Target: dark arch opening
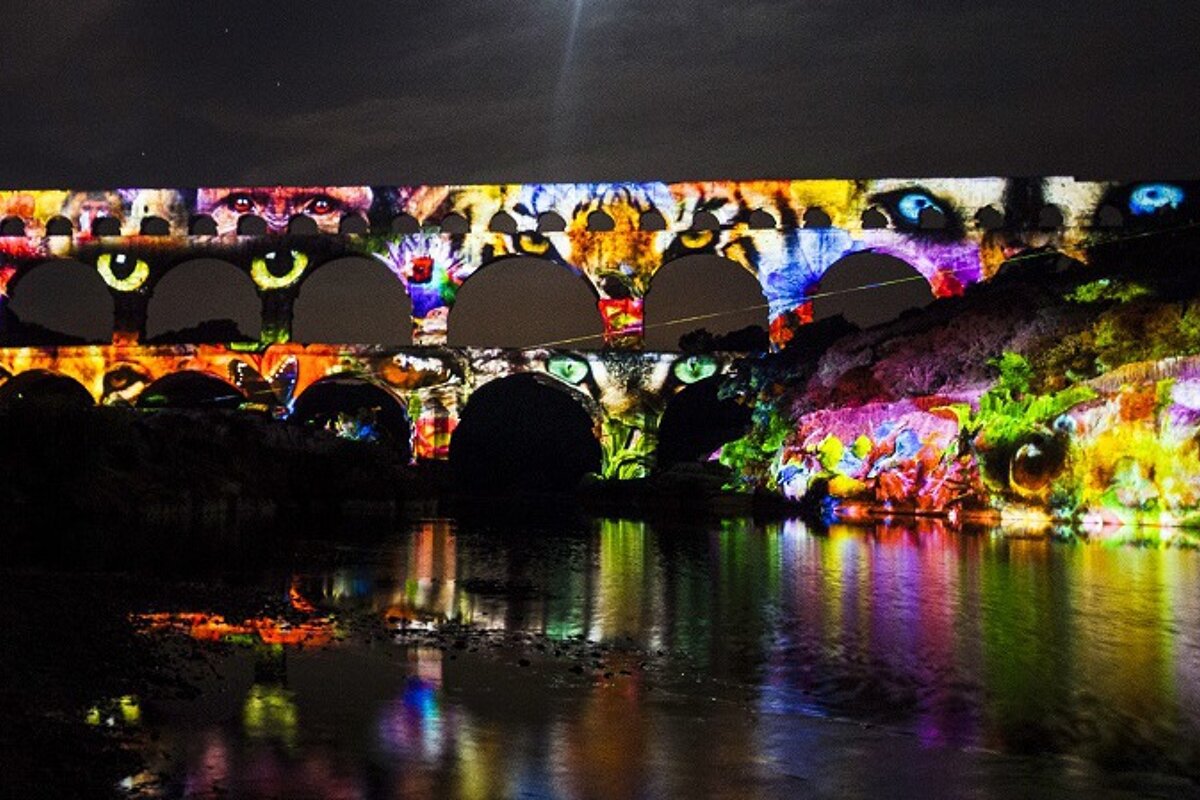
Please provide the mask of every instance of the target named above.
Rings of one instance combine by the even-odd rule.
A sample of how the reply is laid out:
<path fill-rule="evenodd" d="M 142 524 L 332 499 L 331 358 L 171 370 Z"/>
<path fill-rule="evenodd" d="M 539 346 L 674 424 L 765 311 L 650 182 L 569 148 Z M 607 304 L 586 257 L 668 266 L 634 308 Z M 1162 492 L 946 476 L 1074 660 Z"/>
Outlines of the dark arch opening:
<path fill-rule="evenodd" d="M 469 224 L 466 218 L 460 214 L 452 212 L 443 217 L 440 223 L 440 229 L 442 233 L 457 234 L 466 234 L 469 230 Z"/>
<path fill-rule="evenodd" d="M 370 227 L 368 220 L 361 214 L 356 213 L 344 215 L 339 222 L 339 234 L 344 235 L 364 235 L 369 233 Z"/>
<path fill-rule="evenodd" d="M 808 228 L 828 228 L 832 226 L 832 221 L 829 215 L 823 208 L 817 207 L 811 207 L 805 210 L 803 217 L 803 227 Z"/>
<path fill-rule="evenodd" d="M 169 270 L 155 286 L 148 307 L 146 330 L 150 343 L 224 343 L 241 340 L 257 340 L 260 326 L 261 306 L 254 283 L 247 274 L 228 262 L 216 259 L 196 259 L 177 265 Z"/>
<path fill-rule="evenodd" d="M 918 227 L 923 230 L 941 230 L 947 228 L 947 218 L 944 212 L 939 209 L 929 206 L 921 209 L 918 216 Z"/>
<path fill-rule="evenodd" d="M 537 219 L 537 231 L 542 232 L 560 232 L 566 230 L 566 223 L 560 215 L 553 211 L 542 213 Z"/>
<path fill-rule="evenodd" d="M 87 389 L 73 378 L 43 370 L 31 370 L 19 374 L 0 385 L 0 407 L 10 407 L 15 405 L 35 403 L 83 407 L 94 405 L 94 401 Z"/>
<path fill-rule="evenodd" d="M 506 347 L 518 348 L 589 337 L 573 343 L 572 347 L 585 349 L 601 347 L 602 341 L 602 325 L 595 292 L 585 278 L 560 265 L 541 259 L 523 257 L 505 259 L 486 265 L 469 278 L 459 289 L 448 322 L 448 343 L 453 346 Z"/>
<path fill-rule="evenodd" d="M 862 252 L 849 255 L 834 263 L 821 278 L 812 302 L 814 321 L 840 315 L 848 321 L 862 328 L 870 327 L 896 318 L 908 310 L 922 308 L 934 300 L 929 284 L 917 270 L 899 258 L 872 252 Z"/>
<path fill-rule="evenodd" d="M 770 213 L 762 209 L 756 209 L 750 213 L 748 220 L 748 224 L 751 229 L 772 229 L 776 227 L 777 223 L 775 217 Z"/>
<path fill-rule="evenodd" d="M 587 218 L 587 227 L 589 231 L 598 231 L 602 232 L 615 230 L 615 223 L 613 219 L 609 214 L 602 210 L 595 210 L 590 212 Z"/>
<path fill-rule="evenodd" d="M 263 236 L 267 234 L 268 228 L 266 220 L 256 215 L 250 214 L 244 214 L 238 217 L 236 229 L 237 236 Z"/>
<path fill-rule="evenodd" d="M 1044 206 L 1039 210 L 1037 222 L 1037 227 L 1043 230 L 1054 230 L 1062 227 L 1064 223 L 1064 216 L 1060 208 L 1055 205 L 1049 204 Z"/>
<path fill-rule="evenodd" d="M 320 427 L 346 439 L 378 443 L 394 449 L 407 461 L 411 455 L 411 424 L 402 402 L 395 396 L 383 389 L 360 378 L 332 375 L 313 384 L 296 399 L 290 418 L 293 422 Z"/>
<path fill-rule="evenodd" d="M 346 257 L 322 264 L 304 280 L 294 306 L 292 336 L 293 341 L 347 344 L 374 344 L 405 346 L 412 344 L 411 301 L 401 282 L 386 266 L 376 260 L 363 257 Z"/>
<path fill-rule="evenodd" d="M 489 231 L 498 233 L 513 234 L 517 233 L 517 224 L 514 218 L 505 211 L 499 211 L 491 219 L 489 223 Z"/>
<path fill-rule="evenodd" d="M 166 236 L 170 234 L 170 224 L 166 219 L 156 216 L 147 216 L 142 219 L 140 225 L 140 231 L 141 235 L 150 236 Z"/>
<path fill-rule="evenodd" d="M 56 216 L 47 221 L 46 227 L 46 235 L 51 236 L 72 236 L 74 233 L 74 227 L 71 221 L 65 217 L 61 216 Z"/>
<path fill-rule="evenodd" d="M 16 283 L 4 310 L 3 340 L 9 344 L 43 345 L 97 343 L 111 343 L 114 314 L 112 297 L 106 285 L 95 268 L 73 260 L 55 260 L 34 267 Z"/>
<path fill-rule="evenodd" d="M 650 231 L 659 231 L 666 230 L 667 224 L 663 215 L 657 209 L 650 209 L 641 214 L 639 220 L 641 230 Z"/>
<path fill-rule="evenodd" d="M 122 233 L 120 220 L 114 217 L 104 216 L 93 220 L 91 227 L 91 231 L 94 236 L 101 237 L 105 237 L 120 236 Z"/>
<path fill-rule="evenodd" d="M 421 229 L 420 224 L 416 218 L 409 214 L 405 213 L 401 213 L 392 218 L 389 226 L 392 233 L 407 235 L 419 233 Z"/>
<path fill-rule="evenodd" d="M 238 390 L 227 382 L 206 373 L 195 371 L 185 371 L 167 375 L 153 382 L 142 391 L 135 403 L 138 408 L 153 409 L 237 410 L 246 398 Z"/>
<path fill-rule="evenodd" d="M 889 221 L 887 217 L 878 207 L 872 206 L 863 212 L 861 219 L 861 224 L 864 229 L 883 229 L 888 227 Z"/>
<path fill-rule="evenodd" d="M 197 236 L 215 236 L 219 233 L 214 218 L 208 215 L 198 215 L 191 218 L 189 224 L 189 234 Z"/>
<path fill-rule="evenodd" d="M 693 463 L 706 460 L 719 446 L 745 435 L 751 420 L 751 410 L 731 399 L 721 400 L 718 395 L 721 380 L 717 378 L 709 378 L 688 386 L 671 398 L 660 421 L 658 432 L 657 469 L 664 470 L 678 463 Z"/>
<path fill-rule="evenodd" d="M 680 340 L 684 335 L 702 330 L 714 335 L 723 335 L 749 327 L 767 328 L 766 300 L 757 279 L 743 267 L 721 256 L 696 254 L 670 261 L 654 275 L 644 301 L 645 327 L 645 345 L 647 349 L 673 351 L 681 349 Z"/>
<path fill-rule="evenodd" d="M 1120 210 L 1110 204 L 1105 204 L 1099 208 L 1096 214 L 1096 221 L 1099 227 L 1108 228 L 1118 228 L 1124 225 L 1124 217 Z"/>
<path fill-rule="evenodd" d="M 25 225 L 23 220 L 17 217 L 9 216 L 0 221 L 0 236 L 5 237 L 25 237 Z"/>
<path fill-rule="evenodd" d="M 693 215 L 693 219 L 691 227 L 694 230 L 720 230 L 720 222 L 714 213 L 707 211 L 698 211 Z"/>
<path fill-rule="evenodd" d="M 449 459 L 456 481 L 467 492 L 482 494 L 571 490 L 584 475 L 600 471 L 602 450 L 595 436 L 593 421 L 582 405 L 563 391 L 546 385 L 531 375 L 523 374 L 495 380 L 476 390 L 467 402 L 450 442 Z"/>
<path fill-rule="evenodd" d="M 979 209 L 975 215 L 975 220 L 979 227 L 986 231 L 993 231 L 1001 229 L 1005 223 L 1005 218 L 1003 212 L 992 206 L 986 206 Z"/>
<path fill-rule="evenodd" d="M 303 236 L 311 236 L 319 234 L 320 230 L 316 220 L 309 216 L 304 214 L 297 214 L 289 218 L 287 229 L 288 234 Z"/>

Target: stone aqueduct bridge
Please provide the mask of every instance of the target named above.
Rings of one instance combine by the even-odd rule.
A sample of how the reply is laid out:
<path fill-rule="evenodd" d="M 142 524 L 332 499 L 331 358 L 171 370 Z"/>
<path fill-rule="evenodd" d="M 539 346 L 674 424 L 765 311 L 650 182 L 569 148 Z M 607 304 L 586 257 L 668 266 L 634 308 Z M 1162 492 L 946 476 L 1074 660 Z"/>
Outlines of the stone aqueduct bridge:
<path fill-rule="evenodd" d="M 860 252 L 882 253 L 910 264 L 939 298 L 994 276 L 1004 262 L 1022 254 L 1052 250 L 1085 263 L 1106 243 L 1163 225 L 1195 220 L 1196 182 L 1089 182 L 1066 178 L 974 178 L 441 186 L 259 187 L 160 189 L 0 191 L 0 300 L 18 294 L 23 279 L 42 264 L 65 258 L 99 274 L 114 300 L 112 344 L 58 348 L 0 347 L 0 379 L 12 388 L 47 372 L 73 378 L 100 404 L 134 403 L 147 387 L 174 373 L 198 371 L 230 383 L 252 404 L 285 416 L 307 388 L 332 376 L 355 377 L 384 389 L 404 403 L 414 424 L 414 454 L 419 458 L 445 458 L 448 438 L 472 392 L 491 380 L 527 372 L 576 396 L 594 419 L 610 475 L 638 475 L 653 451 L 658 420 L 671 394 L 729 368 L 731 356 L 691 357 L 643 352 L 643 299 L 657 270 L 672 261 L 693 254 L 721 255 L 757 278 L 768 307 L 772 345 L 780 349 L 812 315 L 811 297 L 829 267 Z M 447 348 L 448 315 L 460 288 L 472 275 L 503 259 L 530 256 L 551 261 L 584 281 L 595 296 L 606 348 L 597 352 Z M 414 348 L 291 343 L 292 308 L 302 284 L 325 264 L 349 255 L 382 261 L 411 298 Z M 142 346 L 149 298 L 160 280 L 178 265 L 200 258 L 224 259 L 250 276 L 262 301 L 262 334 L 257 345 Z"/>

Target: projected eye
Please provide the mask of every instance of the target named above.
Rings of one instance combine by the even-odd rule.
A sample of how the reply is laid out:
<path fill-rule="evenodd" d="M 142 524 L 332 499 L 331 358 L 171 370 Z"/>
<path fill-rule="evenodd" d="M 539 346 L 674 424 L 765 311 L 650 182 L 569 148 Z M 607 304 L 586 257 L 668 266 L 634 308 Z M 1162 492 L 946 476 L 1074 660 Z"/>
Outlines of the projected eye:
<path fill-rule="evenodd" d="M 309 211 L 314 214 L 321 215 L 327 214 L 333 212 L 335 208 L 335 201 L 330 197 L 323 195 L 319 195 L 309 202 Z"/>
<path fill-rule="evenodd" d="M 547 371 L 555 377 L 571 385 L 577 385 L 585 379 L 589 372 L 589 367 L 586 361 L 577 357 L 566 355 L 554 355 L 547 361 Z"/>
<path fill-rule="evenodd" d="M 1129 206 L 1131 213 L 1137 216 L 1144 216 L 1154 214 L 1165 209 L 1178 209 L 1185 199 L 1185 191 L 1180 187 L 1172 184 L 1160 183 L 1138 185 L 1132 190 L 1129 197 Z"/>
<path fill-rule="evenodd" d="M 673 370 L 677 379 L 686 384 L 692 384 L 710 377 L 716 373 L 718 368 L 715 360 L 706 356 L 690 356 L 675 363 Z"/>
<path fill-rule="evenodd" d="M 240 214 L 251 212 L 254 208 L 254 203 L 252 198 L 248 195 L 244 193 L 239 193 L 228 196 L 226 202 L 231 209 Z"/>
<path fill-rule="evenodd" d="M 538 256 L 546 254 L 551 248 L 550 242 L 544 237 L 538 234 L 532 233 L 521 233 L 518 238 L 518 245 L 521 250 L 529 254 Z"/>
<path fill-rule="evenodd" d="M 689 249 L 700 249 L 706 247 L 712 243 L 715 237 L 714 231 L 710 230 L 688 230 L 679 235 L 680 241 L 683 246 Z"/>
<path fill-rule="evenodd" d="M 126 292 L 135 291 L 144 284 L 149 275 L 149 267 L 146 261 L 134 258 L 124 253 L 115 254 L 103 253 L 97 259 L 97 269 L 100 275 L 107 285 L 117 291 Z"/>
<path fill-rule="evenodd" d="M 944 210 L 928 195 L 923 192 L 910 192 L 901 196 L 896 203 L 896 210 L 904 220 L 914 225 L 919 225 L 921 212 L 928 208 L 944 215 Z"/>
<path fill-rule="evenodd" d="M 254 258 L 251 265 L 251 278 L 260 289 L 267 290 L 286 288 L 297 281 L 308 265 L 308 257 L 304 252 L 294 250 L 286 253 L 271 252 L 263 256 Z"/>

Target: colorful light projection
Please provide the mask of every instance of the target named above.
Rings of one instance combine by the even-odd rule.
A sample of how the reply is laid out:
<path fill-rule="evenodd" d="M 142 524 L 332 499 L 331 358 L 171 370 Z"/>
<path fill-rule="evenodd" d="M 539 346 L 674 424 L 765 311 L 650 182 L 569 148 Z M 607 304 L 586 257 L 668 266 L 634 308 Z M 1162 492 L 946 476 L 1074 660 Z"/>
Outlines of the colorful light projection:
<path fill-rule="evenodd" d="M 49 372 L 77 380 L 100 405 L 136 405 L 161 378 L 192 371 L 226 382 L 242 399 L 241 407 L 289 418 L 302 394 L 322 380 L 358 380 L 385 390 L 406 413 L 411 425 L 411 451 L 416 459 L 446 459 L 460 412 L 479 386 L 511 376 L 527 373 L 575 398 L 592 417 L 603 454 L 603 475 L 615 478 L 645 477 L 652 465 L 659 422 L 669 400 L 686 386 L 728 371 L 734 357 L 728 354 L 703 355 L 657 354 L 621 351 L 510 350 L 467 348 L 385 348 L 381 347 L 283 344 L 249 349 L 220 345 L 120 347 L 0 348 L 0 385 L 25 373 Z M 348 408 L 333 427 L 341 435 L 355 439 L 370 436 L 371 418 Z"/>
<path fill-rule="evenodd" d="M 401 281 L 412 299 L 415 344 L 444 345 L 451 308 L 461 285 L 487 263 L 510 256 L 534 256 L 559 264 L 592 286 L 608 347 L 637 349 L 642 341 L 642 302 L 656 271 L 672 259 L 699 253 L 723 256 L 757 276 L 768 306 L 772 342 L 782 348 L 812 315 L 810 298 L 824 273 L 841 258 L 863 250 L 893 256 L 911 264 L 938 298 L 960 294 L 966 286 L 994 277 L 1003 262 L 1023 253 L 1054 250 L 1086 264 L 1093 249 L 1122 233 L 1197 221 L 1200 184 L 1194 181 L 1088 182 L 1071 179 L 918 179 L 370 187 L 245 187 L 95 191 L 0 190 L 0 218 L 19 220 L 25 236 L 0 236 L 0 295 L 15 287 L 26 272 L 50 258 L 71 257 L 95 266 L 119 300 L 114 342 L 134 343 L 145 328 L 145 300 L 163 274 L 182 261 L 202 257 L 227 259 L 251 276 L 264 299 L 263 343 L 286 342 L 290 337 L 292 305 L 304 279 L 324 263 L 350 254 L 378 258 Z M 457 221 L 466 232 L 449 232 Z"/>

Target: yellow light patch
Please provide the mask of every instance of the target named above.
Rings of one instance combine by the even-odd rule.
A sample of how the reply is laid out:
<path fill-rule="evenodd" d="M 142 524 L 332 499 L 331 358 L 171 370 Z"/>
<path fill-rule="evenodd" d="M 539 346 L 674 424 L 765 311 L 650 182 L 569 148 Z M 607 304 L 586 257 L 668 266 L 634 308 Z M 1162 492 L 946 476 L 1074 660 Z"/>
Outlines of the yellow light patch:
<path fill-rule="evenodd" d="M 275 252 L 264 256 L 254 258 L 251 265 L 251 278 L 260 289 L 267 290 L 275 290 L 289 287 L 299 279 L 308 265 L 308 256 L 300 251 L 291 251 L 292 267 L 287 273 L 281 276 L 277 276 L 271 273 L 267 266 L 267 260 L 276 256 Z"/>
<path fill-rule="evenodd" d="M 98 272 L 107 285 L 114 290 L 122 292 L 130 292 L 138 290 L 146 281 L 149 276 L 149 265 L 144 259 L 137 259 L 125 254 L 118 254 L 104 253 L 99 256 L 96 263 Z M 113 270 L 113 266 L 127 266 L 129 261 L 134 261 L 133 265 L 126 278 L 118 278 Z"/>

